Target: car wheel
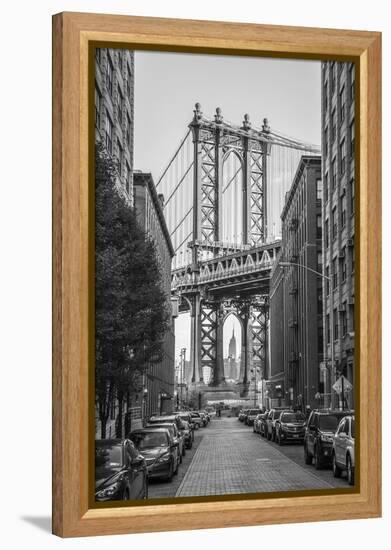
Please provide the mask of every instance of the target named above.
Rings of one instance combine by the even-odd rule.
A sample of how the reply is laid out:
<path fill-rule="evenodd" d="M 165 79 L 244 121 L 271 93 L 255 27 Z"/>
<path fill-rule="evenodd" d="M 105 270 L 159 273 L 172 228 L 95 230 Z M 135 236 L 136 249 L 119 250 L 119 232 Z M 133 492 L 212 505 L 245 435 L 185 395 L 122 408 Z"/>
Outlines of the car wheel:
<path fill-rule="evenodd" d="M 351 458 L 348 454 L 347 461 L 347 478 L 349 485 L 354 485 L 354 468 L 352 464 Z"/>
<path fill-rule="evenodd" d="M 148 483 L 148 477 L 146 474 L 145 478 L 144 493 L 143 499 L 148 499 L 148 492 L 149 488 Z"/>
<path fill-rule="evenodd" d="M 315 468 L 316 470 L 320 470 L 322 466 L 320 457 L 319 452 L 317 447 L 315 447 L 314 452 L 314 462 Z"/>
<path fill-rule="evenodd" d="M 188 446 L 189 451 L 192 447 L 192 440 Z"/>
<path fill-rule="evenodd" d="M 332 460 L 332 467 L 333 475 L 335 478 L 339 478 L 341 475 L 342 471 L 339 466 L 338 466 L 336 461 L 336 457 L 335 453 L 333 453 Z"/>
<path fill-rule="evenodd" d="M 124 500 L 129 500 L 130 498 L 129 490 L 127 487 L 124 492 L 123 499 Z"/>
<path fill-rule="evenodd" d="M 186 454 L 186 449 L 184 444 L 183 447 L 183 451 L 182 455 L 185 456 Z"/>
<path fill-rule="evenodd" d="M 255 425 L 253 425 L 253 433 L 256 433 Z"/>
<path fill-rule="evenodd" d="M 278 440 L 278 445 L 281 446 L 283 445 L 283 441 L 280 434 L 279 433 Z"/>
<path fill-rule="evenodd" d="M 276 435 L 274 430 L 273 430 L 271 435 L 271 439 L 274 443 L 275 441 Z"/>
<path fill-rule="evenodd" d="M 306 465 L 308 465 L 312 464 L 312 458 L 309 454 L 307 448 L 307 447 L 304 443 L 304 461 Z"/>

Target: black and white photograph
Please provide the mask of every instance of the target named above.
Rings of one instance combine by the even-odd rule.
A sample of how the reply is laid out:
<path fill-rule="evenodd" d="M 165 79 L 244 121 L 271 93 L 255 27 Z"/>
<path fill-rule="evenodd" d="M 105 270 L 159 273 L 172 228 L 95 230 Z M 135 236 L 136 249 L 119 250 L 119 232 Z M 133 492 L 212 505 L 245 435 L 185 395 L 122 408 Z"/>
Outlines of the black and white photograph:
<path fill-rule="evenodd" d="M 355 350 L 355 63 L 347 62 L 95 48 L 95 502 L 171 499 L 315 491 L 332 492 L 355 489 L 355 410 L 357 406 Z"/>

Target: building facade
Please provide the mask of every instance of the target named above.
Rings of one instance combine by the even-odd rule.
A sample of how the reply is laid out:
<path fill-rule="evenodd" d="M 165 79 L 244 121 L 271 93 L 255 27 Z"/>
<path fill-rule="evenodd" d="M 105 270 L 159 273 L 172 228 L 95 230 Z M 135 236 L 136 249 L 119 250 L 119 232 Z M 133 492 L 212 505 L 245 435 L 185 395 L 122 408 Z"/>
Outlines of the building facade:
<path fill-rule="evenodd" d="M 320 393 L 324 393 L 319 374 L 323 358 L 322 275 L 322 191 L 321 160 L 320 156 L 302 156 L 291 187 L 286 196 L 285 204 L 281 215 L 282 225 L 282 239 L 280 255 L 271 280 L 270 307 L 271 329 L 270 333 L 271 365 L 272 370 L 269 382 L 269 390 L 271 398 L 284 404 L 304 409 L 308 405 L 312 408 L 319 406 Z"/>
<path fill-rule="evenodd" d="M 109 154 L 116 160 L 118 168 L 118 186 L 126 200 L 133 204 L 133 169 L 134 147 L 134 51 L 122 49 L 114 49 L 96 48 L 95 53 L 95 140 L 104 144 Z"/>
<path fill-rule="evenodd" d="M 355 286 L 355 200 L 355 63 L 323 62 L 322 67 L 322 157 L 323 200 L 323 269 L 326 278 L 323 291 L 324 311 L 323 321 L 325 338 L 324 349 L 325 360 L 322 371 L 322 378 L 333 405 L 338 405 L 339 400 L 332 390 L 333 383 L 342 373 L 354 386 L 354 308 Z M 345 394 L 345 405 L 353 406 L 353 391 Z"/>
<path fill-rule="evenodd" d="M 162 194 L 158 196 L 151 174 L 134 171 L 133 188 L 134 205 L 139 222 L 148 236 L 155 244 L 162 281 L 163 289 L 167 298 L 167 307 L 170 312 L 170 325 L 165 335 L 163 347 L 163 359 L 161 363 L 151 364 L 146 371 L 144 383 L 144 408 L 143 415 L 147 418 L 155 413 L 171 412 L 175 406 L 175 398 L 174 394 L 175 384 L 175 351 L 174 318 L 171 303 L 171 264 L 174 252 L 170 237 L 163 213 L 164 201 Z"/>

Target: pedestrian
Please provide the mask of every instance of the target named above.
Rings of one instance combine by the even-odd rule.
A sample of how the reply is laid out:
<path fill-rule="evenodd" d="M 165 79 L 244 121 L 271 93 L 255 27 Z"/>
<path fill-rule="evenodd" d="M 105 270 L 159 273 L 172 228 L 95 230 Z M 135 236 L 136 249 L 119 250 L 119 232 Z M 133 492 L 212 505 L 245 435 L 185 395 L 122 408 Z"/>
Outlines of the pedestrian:
<path fill-rule="evenodd" d="M 305 409 L 305 413 L 306 419 L 308 419 L 311 413 L 311 409 L 310 405 L 306 405 Z"/>

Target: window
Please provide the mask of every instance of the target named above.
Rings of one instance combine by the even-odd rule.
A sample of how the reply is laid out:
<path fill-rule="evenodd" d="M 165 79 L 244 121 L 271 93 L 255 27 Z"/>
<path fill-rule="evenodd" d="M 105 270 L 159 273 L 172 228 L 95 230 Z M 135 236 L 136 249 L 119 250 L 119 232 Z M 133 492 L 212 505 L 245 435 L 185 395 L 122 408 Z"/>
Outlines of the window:
<path fill-rule="evenodd" d="M 342 282 L 346 281 L 347 272 L 346 255 L 346 247 L 344 247 L 341 252 L 341 270 Z"/>
<path fill-rule="evenodd" d="M 329 222 L 328 218 L 325 222 L 325 248 L 328 248 L 329 246 Z"/>
<path fill-rule="evenodd" d="M 328 155 L 328 127 L 326 127 L 324 133 L 324 148 L 325 156 L 327 159 Z"/>
<path fill-rule="evenodd" d="M 106 134 L 106 146 L 109 153 L 112 154 L 112 150 L 113 144 L 112 139 L 113 141 L 113 123 L 107 110 L 106 112 L 106 130 L 105 128 Z"/>
<path fill-rule="evenodd" d="M 321 179 L 317 179 L 316 184 L 316 191 L 317 195 L 316 197 L 318 201 L 320 201 L 322 200 L 323 184 Z"/>
<path fill-rule="evenodd" d="M 106 81 L 106 85 L 108 90 L 111 95 L 113 94 L 113 64 L 109 54 L 107 56 L 107 64 Z"/>
<path fill-rule="evenodd" d="M 345 193 L 340 197 L 340 201 L 341 219 L 341 226 L 344 227 L 345 227 L 346 223 L 346 193 Z"/>
<path fill-rule="evenodd" d="M 338 284 L 338 277 L 337 262 L 337 258 L 334 258 L 332 263 L 333 273 L 333 290 L 335 290 L 337 288 Z"/>
<path fill-rule="evenodd" d="M 337 179 L 336 162 L 336 158 L 334 158 L 332 162 L 332 186 L 333 192 L 336 188 L 337 184 Z"/>
<path fill-rule="evenodd" d="M 121 89 L 119 85 L 117 86 L 118 96 L 117 100 L 118 98 L 117 110 L 118 120 L 120 124 L 122 124 L 122 120 L 123 104 L 123 97 Z"/>
<path fill-rule="evenodd" d="M 326 295 L 328 296 L 330 292 L 330 271 L 328 266 L 325 271 L 326 281 Z"/>
<path fill-rule="evenodd" d="M 346 142 L 344 138 L 340 144 L 340 172 L 342 176 L 345 172 L 346 168 Z"/>
<path fill-rule="evenodd" d="M 339 96 L 340 102 L 340 121 L 343 122 L 345 118 L 345 113 L 346 107 L 345 102 L 346 104 L 346 98 L 345 87 L 344 85 L 340 92 Z"/>
<path fill-rule="evenodd" d="M 331 137 L 333 144 L 336 138 L 337 128 L 337 124 L 336 109 L 334 109 L 332 113 L 332 132 Z"/>
<path fill-rule="evenodd" d="M 355 210 L 354 205 L 354 178 L 352 178 L 349 183 L 350 199 L 350 214 L 353 215 Z"/>
<path fill-rule="evenodd" d="M 341 313 L 341 328 L 342 334 L 340 335 L 345 336 L 347 333 L 347 314 L 346 309 L 347 305 L 345 301 L 343 304 L 343 310 Z"/>
<path fill-rule="evenodd" d="M 95 125 L 99 130 L 101 119 L 100 120 L 101 105 L 102 97 L 100 92 L 96 85 L 95 88 Z"/>
<path fill-rule="evenodd" d="M 350 145 L 350 155 L 352 158 L 354 154 L 355 142 L 355 125 L 354 120 L 350 125 L 349 131 Z"/>
<path fill-rule="evenodd" d="M 339 331 L 338 328 L 338 316 L 337 309 L 334 309 L 334 313 L 333 318 L 334 323 L 333 332 L 334 340 L 337 340 L 338 338 Z"/>
<path fill-rule="evenodd" d="M 349 72 L 350 88 L 350 97 L 351 101 L 354 101 L 355 97 L 355 66 L 353 62 L 350 66 Z"/>
<path fill-rule="evenodd" d="M 118 159 L 118 170 L 120 177 L 123 164 L 124 156 L 124 152 L 123 148 L 119 139 L 117 139 L 117 143 Z"/>
<path fill-rule="evenodd" d="M 327 344 L 330 344 L 330 317 L 328 313 L 326 316 L 326 340 Z"/>
<path fill-rule="evenodd" d="M 322 218 L 320 214 L 319 213 L 316 217 L 316 221 L 317 225 L 316 230 L 316 237 L 317 239 L 321 239 L 322 237 Z"/>
<path fill-rule="evenodd" d="M 322 253 L 323 252 L 319 251 L 317 253 L 317 269 L 320 273 L 322 270 Z"/>
<path fill-rule="evenodd" d="M 335 206 L 332 211 L 332 217 L 331 221 L 332 225 L 332 240 L 335 240 L 337 236 L 337 210 Z"/>

